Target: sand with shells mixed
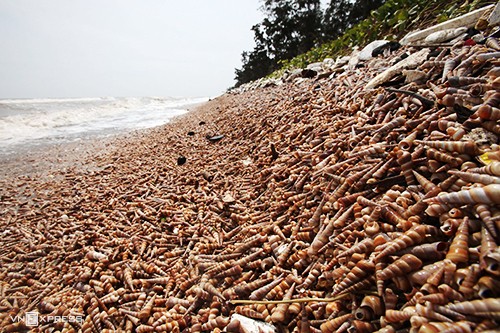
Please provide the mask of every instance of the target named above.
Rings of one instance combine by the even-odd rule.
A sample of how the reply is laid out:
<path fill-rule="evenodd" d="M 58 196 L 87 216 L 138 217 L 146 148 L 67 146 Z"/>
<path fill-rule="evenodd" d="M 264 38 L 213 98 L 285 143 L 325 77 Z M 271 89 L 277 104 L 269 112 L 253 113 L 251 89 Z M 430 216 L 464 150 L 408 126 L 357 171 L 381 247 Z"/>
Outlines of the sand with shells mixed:
<path fill-rule="evenodd" d="M 54 332 L 142 332 L 259 331 L 245 321 L 248 317 L 267 324 L 262 331 L 305 332 L 480 332 L 497 329 L 500 316 L 499 241 L 500 168 L 497 141 L 500 133 L 498 40 L 492 39 L 485 45 L 463 45 L 424 49 L 403 48 L 358 65 L 340 67 L 325 79 L 300 79 L 281 85 L 222 95 L 164 127 L 85 146 L 66 146 L 5 163 L 0 182 L 0 327 L 6 332 L 28 330 Z M 407 56 L 412 59 L 378 83 L 371 80 Z M 38 326 L 28 326 L 26 313 L 38 312 Z"/>

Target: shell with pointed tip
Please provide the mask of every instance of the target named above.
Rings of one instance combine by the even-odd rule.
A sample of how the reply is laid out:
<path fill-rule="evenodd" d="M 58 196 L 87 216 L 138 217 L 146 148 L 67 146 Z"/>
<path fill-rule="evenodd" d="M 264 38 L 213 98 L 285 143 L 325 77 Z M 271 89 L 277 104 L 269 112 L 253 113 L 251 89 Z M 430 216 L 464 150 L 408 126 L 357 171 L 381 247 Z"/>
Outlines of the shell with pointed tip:
<path fill-rule="evenodd" d="M 469 247 L 468 243 L 469 231 L 469 222 L 468 218 L 464 218 L 461 223 L 457 231 L 453 240 L 447 253 L 446 258 L 457 264 L 460 263 L 467 263 L 469 256 Z"/>
<path fill-rule="evenodd" d="M 382 258 L 395 253 L 404 249 L 410 246 L 420 243 L 424 240 L 426 232 L 426 227 L 422 225 L 419 225 L 413 228 L 412 228 L 405 232 L 405 234 L 391 242 L 385 244 L 385 248 L 375 256 L 375 261 L 378 261 Z"/>
<path fill-rule="evenodd" d="M 395 323 L 404 321 L 408 320 L 413 316 L 417 314 L 416 312 L 416 308 L 413 306 L 409 306 L 401 310 L 394 310 L 390 309 L 386 310 L 385 315 L 384 317 L 387 322 L 391 323 Z"/>
<path fill-rule="evenodd" d="M 443 332 L 450 333 L 471 333 L 472 329 L 470 323 L 466 321 L 460 321 L 452 323 L 434 322 L 424 323 L 419 327 L 418 333 L 445 333 Z"/>
<path fill-rule="evenodd" d="M 497 176 L 500 176 L 500 162 L 496 161 L 492 161 L 492 162 L 485 166 L 478 168 L 469 169 L 468 171 L 471 172 L 484 173 Z"/>
<path fill-rule="evenodd" d="M 387 280 L 397 276 L 402 276 L 418 269 L 422 266 L 422 261 L 414 255 L 410 254 L 405 254 L 394 262 L 381 271 L 377 276 L 378 277 L 383 280 Z"/>
<path fill-rule="evenodd" d="M 484 299 L 480 299 L 449 304 L 448 307 L 450 309 L 466 315 L 478 315 L 478 313 L 500 313 L 500 300 L 497 298 L 486 298 Z"/>
<path fill-rule="evenodd" d="M 229 324 L 230 320 L 230 318 L 220 316 L 213 319 L 211 319 L 207 322 L 201 325 L 201 330 L 204 331 L 213 330 L 216 328 L 223 328 Z"/>
<path fill-rule="evenodd" d="M 358 282 L 364 278 L 368 275 L 372 273 L 376 266 L 370 261 L 366 260 L 360 260 L 342 280 L 336 285 L 334 289 L 333 294 L 338 294 L 342 292 L 347 288 Z"/>
<path fill-rule="evenodd" d="M 491 184 L 483 187 L 475 187 L 470 189 L 458 191 L 459 192 L 444 193 L 438 196 L 432 198 L 426 199 L 427 202 L 434 203 L 457 204 L 474 204 L 478 203 L 493 204 L 500 204 L 500 184 Z"/>
<path fill-rule="evenodd" d="M 349 313 L 344 315 L 343 315 L 327 321 L 320 325 L 321 332 L 328 333 L 332 333 L 336 331 L 343 323 L 353 318 L 353 314 Z"/>
<path fill-rule="evenodd" d="M 484 264 L 485 268 L 484 268 L 488 273 L 497 277 L 497 278 L 500 277 L 500 252 L 496 251 L 497 252 L 490 253 L 485 255 L 484 260 Z"/>
<path fill-rule="evenodd" d="M 433 148 L 440 149 L 450 152 L 454 152 L 462 154 L 467 154 L 473 156 L 481 154 L 481 151 L 477 145 L 475 141 L 435 141 L 419 140 L 415 140 L 415 143 L 425 145 Z"/>

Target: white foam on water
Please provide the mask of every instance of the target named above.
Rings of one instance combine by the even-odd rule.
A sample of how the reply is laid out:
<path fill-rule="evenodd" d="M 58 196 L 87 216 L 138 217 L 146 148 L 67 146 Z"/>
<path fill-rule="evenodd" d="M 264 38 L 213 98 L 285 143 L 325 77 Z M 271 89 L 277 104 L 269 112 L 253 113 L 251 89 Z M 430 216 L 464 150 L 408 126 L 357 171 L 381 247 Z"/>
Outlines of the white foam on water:
<path fill-rule="evenodd" d="M 103 98 L 74 98 L 52 99 L 8 99 L 0 100 L 0 153 L 14 152 L 18 147 L 35 146 L 42 143 L 55 143 L 78 140 L 84 138 L 108 135 L 138 129 L 149 128 L 165 124 L 171 118 L 187 112 L 188 107 L 208 101 L 206 97 L 194 98 L 169 98 L 158 97 L 122 98 L 107 97 Z"/>

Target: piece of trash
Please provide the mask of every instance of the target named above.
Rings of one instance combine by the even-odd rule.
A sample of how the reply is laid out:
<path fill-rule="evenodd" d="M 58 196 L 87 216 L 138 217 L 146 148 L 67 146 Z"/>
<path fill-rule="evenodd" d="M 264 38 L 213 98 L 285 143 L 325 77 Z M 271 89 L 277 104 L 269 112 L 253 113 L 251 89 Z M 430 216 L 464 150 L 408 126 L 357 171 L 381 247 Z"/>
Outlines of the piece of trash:
<path fill-rule="evenodd" d="M 215 142 L 220 141 L 223 137 L 224 139 L 224 135 L 218 135 L 214 136 L 211 136 L 213 137 L 207 136 L 207 139 L 211 142 Z"/>
<path fill-rule="evenodd" d="M 472 38 L 468 38 L 470 39 L 466 39 L 464 42 L 464 46 L 473 46 L 477 44 Z"/>
<path fill-rule="evenodd" d="M 372 53 L 372 57 L 376 57 L 382 54 L 387 50 L 392 51 L 394 51 L 400 48 L 401 46 L 402 45 L 398 42 L 394 41 L 391 41 L 387 43 L 377 47 L 373 49 Z"/>
<path fill-rule="evenodd" d="M 476 157 L 478 160 L 480 162 L 485 165 L 488 165 L 494 162 L 499 162 L 500 160 L 500 151 L 496 151 L 492 152 L 487 152 L 481 155 Z"/>
<path fill-rule="evenodd" d="M 186 134 L 189 136 L 191 136 L 195 135 L 195 132 L 194 131 L 190 131 Z"/>
<path fill-rule="evenodd" d="M 390 42 L 386 40 L 375 40 L 367 45 L 362 49 L 358 55 L 359 60 L 364 61 L 368 60 L 372 58 L 372 54 L 375 49 L 388 43 Z"/>
<path fill-rule="evenodd" d="M 200 121 L 199 123 L 200 127 L 201 125 L 205 125 L 207 123 L 204 121 Z"/>
<path fill-rule="evenodd" d="M 178 166 L 185 164 L 186 162 L 186 157 L 182 156 L 178 157 L 177 161 L 177 165 L 180 165 Z"/>

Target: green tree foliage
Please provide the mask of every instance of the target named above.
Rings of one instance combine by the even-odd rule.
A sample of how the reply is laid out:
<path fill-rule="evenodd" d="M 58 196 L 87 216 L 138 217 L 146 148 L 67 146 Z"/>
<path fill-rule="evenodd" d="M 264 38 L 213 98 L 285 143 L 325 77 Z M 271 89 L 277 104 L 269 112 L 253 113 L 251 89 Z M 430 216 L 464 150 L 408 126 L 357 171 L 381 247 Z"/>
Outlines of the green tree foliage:
<path fill-rule="evenodd" d="M 265 49 L 259 48 L 256 47 L 253 51 L 249 52 L 242 52 L 242 62 L 246 65 L 240 69 L 236 69 L 235 73 L 238 80 L 249 80 L 247 82 L 258 79 L 259 78 L 264 77 L 276 69 L 276 64 L 273 60 L 269 58 Z"/>
<path fill-rule="evenodd" d="M 254 38 L 256 45 L 253 51 L 242 53 L 243 67 L 235 71 L 236 86 L 252 81 L 267 75 L 279 68 L 282 61 L 289 60 L 308 51 L 319 44 L 332 40 L 338 37 L 348 28 L 368 16 L 371 10 L 381 5 L 385 0 L 332 0 L 323 12 L 321 8 L 320 0 L 263 0 L 261 8 L 265 15 L 264 20 L 259 24 L 253 26 Z"/>
<path fill-rule="evenodd" d="M 337 56 L 351 54 L 353 45 L 362 47 L 379 38 L 398 40 L 411 31 L 425 28 L 438 23 L 451 19 L 487 5 L 497 3 L 497 0 L 475 0 L 471 2 L 465 2 L 461 0 L 386 0 L 383 5 L 372 11 L 368 17 L 347 30 L 339 36 L 289 60 L 281 60 L 279 69 L 272 73 L 271 77 L 280 77 L 284 71 L 304 67 L 311 63 L 321 61 L 328 57 L 333 58 Z"/>
<path fill-rule="evenodd" d="M 370 12 L 378 8 L 385 3 L 385 0 L 358 0 L 353 3 L 349 11 L 349 19 L 348 17 L 349 26 L 346 28 L 349 28 L 358 23 L 370 15 Z"/>
<path fill-rule="evenodd" d="M 322 31 L 322 13 L 319 0 L 264 0 L 261 8 L 265 15 L 264 20 L 259 24 L 253 26 L 254 38 L 256 45 L 252 52 L 243 52 L 242 56 L 243 68 L 236 70 L 237 86 L 264 76 L 279 68 L 279 61 L 292 58 L 311 49 L 320 38 Z"/>
<path fill-rule="evenodd" d="M 341 36 L 344 32 L 369 16 L 371 11 L 378 8 L 384 4 L 385 0 L 359 0 L 355 1 L 347 0 L 333 0 L 325 10 L 323 18 L 322 30 L 323 28 L 322 42 L 327 42 L 335 39 Z"/>
<path fill-rule="evenodd" d="M 335 1 L 331 1 L 329 6 L 325 10 L 323 18 L 323 22 L 322 26 L 323 30 L 322 39 L 323 41 L 327 41 L 331 39 L 341 35 L 348 27 L 349 23 L 349 17 L 350 11 L 352 7 L 352 3 L 348 0 L 339 0 Z"/>

